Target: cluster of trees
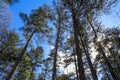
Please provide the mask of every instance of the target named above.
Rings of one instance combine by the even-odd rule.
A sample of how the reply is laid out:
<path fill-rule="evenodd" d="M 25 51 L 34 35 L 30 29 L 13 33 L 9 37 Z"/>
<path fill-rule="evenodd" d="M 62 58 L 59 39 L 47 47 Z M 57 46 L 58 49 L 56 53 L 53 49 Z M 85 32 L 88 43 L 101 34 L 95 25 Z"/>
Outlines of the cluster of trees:
<path fill-rule="evenodd" d="M 53 6 L 44 5 L 38 8 L 39 9 L 32 10 L 30 14 L 28 15 L 25 13 L 20 13 L 19 15 L 22 20 L 23 20 L 24 24 L 25 25 L 19 29 L 23 31 L 23 34 L 24 40 L 21 40 L 21 39 L 18 33 L 20 33 L 14 30 L 10 30 L 9 25 L 10 23 L 5 22 L 6 20 L 2 21 L 5 23 L 0 22 L 0 74 L 0 79 L 5 80 L 100 80 L 98 79 L 105 80 L 120 80 L 120 31 L 119 27 L 106 28 L 99 20 L 99 16 L 105 13 L 109 13 L 109 12 L 118 1 L 116 0 L 53 0 Z M 59 64 L 63 64 L 65 69 L 68 66 L 73 63 L 74 63 L 75 68 L 73 72 L 66 74 L 60 72 L 59 69 Z M 50 45 L 54 45 L 54 49 L 51 49 L 48 57 L 44 59 L 45 54 L 44 53 L 43 45 L 40 44 L 45 43 L 46 43 Z M 64 59 L 64 64 L 60 63 L 58 63 L 59 54 L 60 52 L 64 53 L 70 57 Z M 2 0 L 8 4 L 13 4 L 19 0 Z M 2 13 L 0 16 L 0 20 L 7 19 L 7 21 L 9 20 L 8 16 L 4 16 Z M 2 6 L 0 6 L 0 12 L 4 9 L 6 9 Z M 96 55 L 94 59 L 93 60 L 92 55 Z"/>

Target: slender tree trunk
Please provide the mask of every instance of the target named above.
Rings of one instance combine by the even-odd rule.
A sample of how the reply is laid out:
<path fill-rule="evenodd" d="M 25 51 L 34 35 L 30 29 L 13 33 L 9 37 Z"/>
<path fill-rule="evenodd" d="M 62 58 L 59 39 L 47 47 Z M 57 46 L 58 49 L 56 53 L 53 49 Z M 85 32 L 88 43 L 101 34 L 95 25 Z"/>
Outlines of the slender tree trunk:
<path fill-rule="evenodd" d="M 89 54 L 88 47 L 86 50 L 86 56 L 88 56 L 88 58 L 89 62 L 88 62 L 91 67 L 91 70 L 93 77 L 94 80 L 98 80 L 97 73 L 96 69 L 94 68 L 91 60 Z M 85 44 L 87 47 L 86 41 Z"/>
<path fill-rule="evenodd" d="M 84 42 L 82 36 L 80 32 L 79 31 L 80 40 L 82 44 L 82 46 L 84 50 L 87 60 L 88 63 L 92 74 L 94 80 L 98 80 L 97 76 L 96 71 L 94 68 L 90 58 L 88 49 L 86 49 L 87 44 Z"/>
<path fill-rule="evenodd" d="M 77 80 L 79 80 L 78 68 L 76 58 L 76 54 L 74 50 L 73 51 L 74 59 L 75 63 L 75 67 L 76 71 Z"/>
<path fill-rule="evenodd" d="M 73 24 L 74 32 L 75 44 L 77 57 L 78 62 L 78 66 L 79 76 L 80 80 L 86 80 L 84 69 L 84 67 L 82 57 L 82 50 L 80 49 L 79 42 L 79 37 L 78 39 L 79 35 L 79 32 L 78 25 L 79 27 L 77 19 L 78 20 L 77 18 L 76 20 L 76 17 L 74 13 L 75 12 L 72 12 L 72 16 Z"/>
<path fill-rule="evenodd" d="M 7 78 L 5 79 L 8 80 L 12 80 L 12 76 L 13 76 L 17 68 L 19 63 L 21 62 L 23 55 L 24 55 L 27 48 L 35 32 L 34 30 L 31 35 L 30 36 L 30 37 L 24 47 L 19 57 L 15 63 L 15 64 L 12 69 Z"/>
<path fill-rule="evenodd" d="M 98 50 L 101 55 L 102 53 L 103 58 L 105 61 L 105 62 L 107 65 L 111 74 L 113 79 L 116 80 L 120 80 L 120 79 L 115 72 L 112 67 L 109 61 L 106 56 L 104 51 L 100 43 L 101 42 L 98 42 L 96 41 L 98 37 L 97 38 L 97 34 L 94 28 L 94 27 L 90 21 L 88 16 L 87 15 L 87 19 L 89 23 L 91 28 L 92 28 L 93 31 L 95 36 L 95 42 L 98 46 Z"/>
<path fill-rule="evenodd" d="M 59 20 L 58 19 L 59 22 L 58 23 L 57 36 L 55 44 L 55 49 L 54 54 L 53 67 L 52 80 L 56 80 L 56 71 L 57 73 L 56 68 L 57 58 L 57 54 L 58 46 L 60 35 L 60 31 L 61 25 L 60 27 L 61 23 L 61 19 L 60 12 L 58 12 Z"/>
<path fill-rule="evenodd" d="M 118 55 L 116 55 L 116 53 L 113 52 L 111 49 L 107 48 L 112 57 L 114 58 L 114 60 L 118 66 L 120 66 L 120 63 L 119 62 L 116 62 L 117 60 L 120 61 L 120 58 L 118 57 L 119 54 Z M 116 57 L 117 56 L 117 57 Z M 120 71 L 120 70 L 119 71 Z"/>
<path fill-rule="evenodd" d="M 24 70 L 24 67 L 23 67 L 19 70 L 18 77 L 17 79 L 20 80 L 22 78 L 22 74 Z"/>
<path fill-rule="evenodd" d="M 98 80 L 97 76 L 96 71 L 93 66 L 89 55 L 88 49 L 86 49 L 83 41 L 81 37 L 81 40 L 82 44 L 86 57 L 87 57 L 87 61 L 89 65 L 92 75 L 94 80 Z"/>
<path fill-rule="evenodd" d="M 102 63 L 101 64 L 101 65 L 104 71 L 106 76 L 107 76 L 108 80 L 113 80 L 111 79 L 110 78 L 107 72 L 106 73 L 106 69 Z"/>
<path fill-rule="evenodd" d="M 120 80 L 120 79 L 115 72 L 110 63 L 106 56 L 104 51 L 103 51 L 102 47 L 98 41 L 98 45 L 99 49 L 98 49 L 101 54 L 102 54 L 103 58 L 105 61 L 108 67 L 113 79 L 116 80 Z"/>
<path fill-rule="evenodd" d="M 117 65 L 117 68 L 114 69 L 114 70 L 119 77 L 120 78 L 120 74 L 119 73 L 120 73 L 120 68 L 119 68 L 120 67 L 120 63 L 118 61 L 120 61 L 120 59 L 118 57 L 117 58 L 115 53 L 113 53 L 113 51 L 111 49 L 107 48 L 110 54 L 110 53 L 114 60 L 114 63 L 115 65 L 114 66 L 116 66 Z M 118 56 L 118 55 L 117 56 Z"/>

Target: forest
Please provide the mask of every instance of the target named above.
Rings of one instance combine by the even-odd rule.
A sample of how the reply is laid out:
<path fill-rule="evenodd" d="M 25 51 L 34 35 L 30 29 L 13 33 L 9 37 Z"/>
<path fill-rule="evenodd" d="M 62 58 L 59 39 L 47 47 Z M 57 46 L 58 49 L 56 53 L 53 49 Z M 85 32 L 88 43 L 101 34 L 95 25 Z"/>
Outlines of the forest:
<path fill-rule="evenodd" d="M 108 26 L 104 25 L 103 21 L 99 18 L 104 15 L 109 15 L 114 13 L 114 18 L 119 19 L 116 21 L 120 21 L 120 8 L 115 9 L 120 4 L 120 0 L 25 0 L 26 4 L 24 7 L 29 5 L 29 1 L 30 1 L 34 4 L 30 6 L 35 6 L 34 3 L 36 1 L 41 3 L 43 2 L 47 4 L 38 5 L 40 6 L 31 10 L 27 13 L 20 11 L 18 15 L 23 25 L 19 24 L 14 20 L 14 16 L 15 17 L 10 9 L 11 6 L 16 6 L 24 1 L 24 0 L 0 0 L 0 80 L 120 80 L 120 23 L 112 26 Z M 12 21 L 13 21 L 17 24 L 12 27 Z M 111 23 L 108 19 L 106 22 Z M 18 28 L 14 26 L 20 26 Z M 24 8 L 21 6 L 18 7 Z"/>

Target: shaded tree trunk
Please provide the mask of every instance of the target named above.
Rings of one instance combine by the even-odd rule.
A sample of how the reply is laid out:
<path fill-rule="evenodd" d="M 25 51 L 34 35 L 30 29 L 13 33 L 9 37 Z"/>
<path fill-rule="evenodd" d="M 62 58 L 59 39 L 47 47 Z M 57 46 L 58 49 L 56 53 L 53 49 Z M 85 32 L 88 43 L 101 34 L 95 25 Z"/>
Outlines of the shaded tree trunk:
<path fill-rule="evenodd" d="M 35 32 L 35 29 L 30 36 L 22 51 L 19 57 L 15 63 L 11 71 L 6 79 L 7 80 L 12 80 L 12 76 L 13 76 L 18 66 L 22 59 L 23 55 L 24 55 L 27 48 Z"/>
<path fill-rule="evenodd" d="M 113 80 L 111 79 L 110 78 L 107 72 L 106 73 L 106 68 L 104 67 L 102 63 L 101 64 L 101 65 L 104 71 L 106 76 L 108 79 L 109 80 Z"/>
<path fill-rule="evenodd" d="M 57 36 L 55 44 L 55 48 L 54 55 L 53 67 L 52 80 L 56 80 L 56 71 L 57 73 L 56 69 L 57 57 L 58 46 L 60 35 L 60 31 L 61 25 L 60 27 L 61 23 L 61 16 L 59 11 L 58 10 L 59 21 L 58 19 L 58 24 L 57 35 L 55 36 Z"/>
<path fill-rule="evenodd" d="M 88 16 L 87 15 L 87 19 L 90 25 L 90 26 L 92 29 L 94 33 L 95 39 L 95 43 L 97 44 L 99 53 L 102 54 L 103 58 L 105 61 L 105 62 L 107 65 L 111 74 L 113 79 L 116 80 L 120 80 L 120 79 L 115 72 L 112 67 L 109 61 L 106 56 L 104 51 L 100 43 L 101 42 L 98 42 L 96 41 L 98 37 L 97 38 L 97 33 L 94 28 L 94 27 L 90 21 Z"/>
<path fill-rule="evenodd" d="M 109 52 L 113 58 L 114 62 L 114 66 L 116 66 L 117 64 L 117 66 L 114 70 L 118 76 L 119 76 L 120 76 L 119 72 L 120 74 L 120 69 L 119 66 L 120 68 L 120 63 L 117 61 L 120 61 L 120 59 L 117 57 L 116 56 L 120 55 L 115 53 L 111 50 L 112 49 L 107 48 Z M 119 78 L 120 78 L 120 77 L 119 77 Z"/>
<path fill-rule="evenodd" d="M 76 17 L 73 11 L 72 13 L 72 18 L 73 22 L 74 34 L 75 44 L 77 57 L 78 65 L 79 76 L 80 80 L 86 80 L 84 69 L 84 67 L 82 57 L 82 49 L 80 49 L 79 42 L 79 37 L 78 39 L 79 35 L 79 32 L 78 25 L 79 27 L 77 19 L 78 20 L 77 18 L 76 20 Z"/>
<path fill-rule="evenodd" d="M 75 63 L 75 67 L 76 71 L 77 80 L 79 80 L 78 68 L 77 64 L 76 55 L 75 51 L 73 50 L 74 59 Z"/>
<path fill-rule="evenodd" d="M 111 74 L 113 79 L 116 80 L 120 80 L 120 79 L 115 72 L 110 63 L 105 54 L 105 52 L 104 52 L 102 47 L 98 41 L 98 48 L 99 46 L 98 51 L 102 54 L 104 61 L 105 59 L 105 62 L 107 65 Z"/>
<path fill-rule="evenodd" d="M 88 49 L 85 48 L 85 45 L 81 36 L 80 40 L 81 38 L 82 45 L 87 59 L 87 61 L 89 65 L 92 75 L 94 80 L 98 80 L 97 76 L 96 71 L 93 66 L 89 55 Z"/>

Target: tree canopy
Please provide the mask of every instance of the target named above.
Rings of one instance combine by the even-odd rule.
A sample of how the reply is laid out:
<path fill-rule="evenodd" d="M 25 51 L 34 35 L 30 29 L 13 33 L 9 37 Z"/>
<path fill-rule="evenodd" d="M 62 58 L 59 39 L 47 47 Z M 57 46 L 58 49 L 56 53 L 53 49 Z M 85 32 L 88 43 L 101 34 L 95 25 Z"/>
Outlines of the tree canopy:
<path fill-rule="evenodd" d="M 32 9 L 30 13 L 21 12 L 18 14 L 23 24 L 17 31 L 15 27 L 12 27 L 11 23 L 13 18 L 12 11 L 9 10 L 9 6 L 17 5 L 16 3 L 17 1 L 19 5 L 19 0 L 1 0 L 0 3 L 0 79 L 5 80 L 120 80 L 120 28 L 118 24 L 118 26 L 108 27 L 106 26 L 100 21 L 100 17 L 111 14 L 112 9 L 116 7 L 119 1 L 115 0 L 52 0 L 52 5 L 45 4 L 40 6 L 36 9 Z"/>

